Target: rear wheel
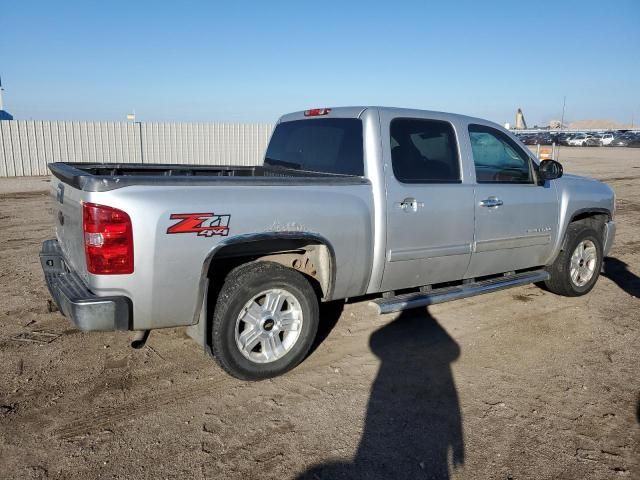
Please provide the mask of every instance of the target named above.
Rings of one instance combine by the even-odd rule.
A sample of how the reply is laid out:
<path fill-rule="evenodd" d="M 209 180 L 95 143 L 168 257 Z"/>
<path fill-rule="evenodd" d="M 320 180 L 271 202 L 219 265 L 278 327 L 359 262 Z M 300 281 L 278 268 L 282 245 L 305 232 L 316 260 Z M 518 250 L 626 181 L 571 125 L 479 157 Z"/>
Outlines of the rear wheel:
<path fill-rule="evenodd" d="M 594 286 L 599 276 L 603 259 L 603 252 L 601 236 L 592 226 L 579 222 L 569 224 L 566 235 L 565 246 L 549 269 L 551 278 L 545 282 L 545 286 L 554 293 L 565 296 L 580 296 L 589 292 Z"/>
<path fill-rule="evenodd" d="M 309 281 L 300 273 L 272 262 L 254 262 L 237 267 L 227 277 L 218 297 L 212 321 L 211 343 L 215 359 L 223 369 L 236 378 L 248 380 L 260 380 L 280 375 L 293 368 L 304 359 L 314 340 L 317 331 L 319 314 L 317 296 Z"/>

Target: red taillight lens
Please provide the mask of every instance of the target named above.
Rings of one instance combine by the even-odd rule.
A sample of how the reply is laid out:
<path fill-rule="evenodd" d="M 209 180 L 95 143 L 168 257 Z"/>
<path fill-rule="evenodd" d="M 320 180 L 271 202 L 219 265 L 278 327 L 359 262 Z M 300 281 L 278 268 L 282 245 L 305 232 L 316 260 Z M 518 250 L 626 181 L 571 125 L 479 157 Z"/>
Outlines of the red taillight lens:
<path fill-rule="evenodd" d="M 329 114 L 331 112 L 331 108 L 318 108 L 314 109 L 311 109 L 304 111 L 304 116 L 320 116 Z"/>
<path fill-rule="evenodd" d="M 83 225 L 85 252 L 88 271 L 93 274 L 130 274 L 134 271 L 132 227 L 130 217 L 126 212 L 107 206 L 90 203 L 83 203 Z"/>

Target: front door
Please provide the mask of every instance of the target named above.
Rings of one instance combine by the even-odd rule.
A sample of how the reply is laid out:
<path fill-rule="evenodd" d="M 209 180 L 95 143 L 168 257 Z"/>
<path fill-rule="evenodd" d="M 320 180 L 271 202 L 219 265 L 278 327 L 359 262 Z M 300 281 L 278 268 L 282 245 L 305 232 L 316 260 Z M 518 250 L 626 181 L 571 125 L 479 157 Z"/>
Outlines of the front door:
<path fill-rule="evenodd" d="M 388 135 L 383 133 L 383 142 L 390 144 L 390 158 L 386 158 L 387 218 L 387 241 L 386 262 L 382 282 L 382 290 L 392 290 L 461 279 L 468 267 L 473 239 L 473 183 L 463 183 L 460 155 L 454 125 L 444 120 L 412 118 L 395 118 L 382 114 L 381 125 L 390 125 Z"/>
<path fill-rule="evenodd" d="M 553 182 L 547 182 L 543 185 L 538 185 L 533 163 L 530 157 L 516 142 L 503 132 L 487 126 L 471 124 L 468 128 L 476 174 L 475 203 L 475 238 L 474 249 L 466 276 L 470 278 L 539 266 L 547 261 L 558 232 L 559 204 Z"/>

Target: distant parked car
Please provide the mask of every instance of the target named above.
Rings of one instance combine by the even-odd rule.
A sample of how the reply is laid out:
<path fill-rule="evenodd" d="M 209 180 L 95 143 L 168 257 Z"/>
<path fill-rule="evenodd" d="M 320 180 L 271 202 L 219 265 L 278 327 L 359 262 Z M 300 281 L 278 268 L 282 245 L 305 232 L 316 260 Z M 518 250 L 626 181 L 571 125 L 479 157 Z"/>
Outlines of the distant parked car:
<path fill-rule="evenodd" d="M 640 148 L 640 136 L 636 136 L 635 138 L 628 141 L 627 146 L 628 147 L 636 148 Z"/>
<path fill-rule="evenodd" d="M 554 142 L 551 134 L 546 132 L 540 132 L 533 135 L 527 139 L 524 143 L 527 145 L 550 145 Z"/>
<path fill-rule="evenodd" d="M 614 135 L 610 133 L 606 133 L 601 135 L 601 143 L 603 146 L 607 146 L 611 144 L 612 143 L 614 139 Z"/>
<path fill-rule="evenodd" d="M 572 136 L 574 134 L 568 133 L 559 133 L 557 137 L 557 144 L 566 146 L 568 145 L 568 141 Z"/>
<path fill-rule="evenodd" d="M 625 133 L 620 133 L 614 136 L 614 139 L 609 146 L 624 147 L 631 146 L 631 144 L 640 140 L 640 133 L 636 132 L 623 132 Z"/>
<path fill-rule="evenodd" d="M 615 147 L 627 147 L 630 140 L 628 137 L 620 136 L 616 136 L 608 145 L 608 146 Z"/>
<path fill-rule="evenodd" d="M 535 145 L 539 144 L 540 140 L 538 136 L 534 134 L 533 135 L 529 135 L 522 138 L 522 142 L 526 145 Z"/>
<path fill-rule="evenodd" d="M 592 137 L 583 133 L 580 133 L 570 138 L 567 142 L 569 146 L 585 146 L 585 141 L 586 143 L 587 139 L 592 138 Z"/>
<path fill-rule="evenodd" d="M 587 138 L 582 145 L 583 146 L 601 146 L 604 144 L 603 143 L 602 139 L 598 136 L 593 136 Z"/>

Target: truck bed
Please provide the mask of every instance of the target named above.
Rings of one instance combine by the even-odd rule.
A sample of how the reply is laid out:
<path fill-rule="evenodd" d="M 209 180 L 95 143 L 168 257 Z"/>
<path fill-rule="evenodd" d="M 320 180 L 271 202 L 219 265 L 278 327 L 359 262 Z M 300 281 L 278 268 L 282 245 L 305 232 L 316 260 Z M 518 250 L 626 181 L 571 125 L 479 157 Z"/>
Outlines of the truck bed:
<path fill-rule="evenodd" d="M 49 169 L 55 177 L 76 188 L 86 191 L 107 191 L 133 185 L 198 185 L 202 186 L 219 184 L 230 185 L 286 185 L 369 184 L 368 180 L 363 177 L 301 170 L 283 167 L 245 166 L 213 166 L 172 164 L 135 164 L 71 163 L 58 162 L 49 164 Z"/>

